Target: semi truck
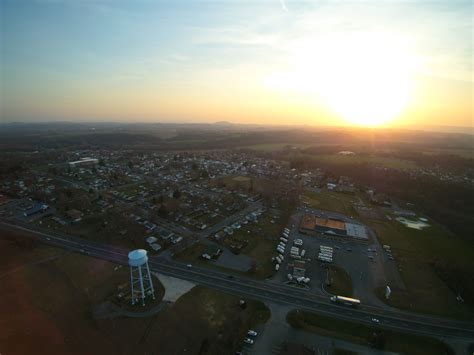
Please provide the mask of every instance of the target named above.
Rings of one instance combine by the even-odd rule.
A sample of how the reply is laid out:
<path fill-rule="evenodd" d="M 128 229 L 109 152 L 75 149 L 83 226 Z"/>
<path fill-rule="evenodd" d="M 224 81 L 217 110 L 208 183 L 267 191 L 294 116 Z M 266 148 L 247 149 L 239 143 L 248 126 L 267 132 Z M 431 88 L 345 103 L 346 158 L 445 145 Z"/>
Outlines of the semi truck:
<path fill-rule="evenodd" d="M 349 306 L 356 307 L 360 305 L 360 300 L 342 296 L 334 296 L 330 297 L 330 300 L 335 303 L 340 303 Z"/>

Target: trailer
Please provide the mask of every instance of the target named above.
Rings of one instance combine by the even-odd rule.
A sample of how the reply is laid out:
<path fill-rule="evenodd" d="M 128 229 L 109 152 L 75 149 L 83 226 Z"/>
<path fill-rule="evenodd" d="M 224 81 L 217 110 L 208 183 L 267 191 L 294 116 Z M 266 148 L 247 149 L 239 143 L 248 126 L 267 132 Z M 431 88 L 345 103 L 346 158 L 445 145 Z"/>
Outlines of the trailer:
<path fill-rule="evenodd" d="M 352 298 L 341 296 L 332 296 L 331 298 L 330 296 L 330 300 L 335 303 L 340 303 L 349 306 L 356 307 L 360 305 L 360 300 Z"/>
<path fill-rule="evenodd" d="M 334 256 L 331 254 L 324 253 L 320 253 L 317 255 L 325 257 L 331 258 Z"/>

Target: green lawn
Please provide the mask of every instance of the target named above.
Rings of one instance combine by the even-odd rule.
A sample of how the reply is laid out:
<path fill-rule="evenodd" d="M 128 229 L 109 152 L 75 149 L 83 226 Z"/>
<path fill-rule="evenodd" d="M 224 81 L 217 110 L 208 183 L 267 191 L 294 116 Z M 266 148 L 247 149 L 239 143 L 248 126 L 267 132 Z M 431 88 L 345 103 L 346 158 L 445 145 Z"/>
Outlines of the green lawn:
<path fill-rule="evenodd" d="M 378 327 L 340 320 L 309 312 L 298 310 L 288 313 L 287 322 L 296 328 L 303 329 L 326 336 L 336 337 L 344 340 L 364 345 L 376 347 L 387 351 L 404 353 L 414 355 L 437 355 L 454 354 L 454 352 L 445 344 L 439 340 L 432 338 L 382 329 Z"/>

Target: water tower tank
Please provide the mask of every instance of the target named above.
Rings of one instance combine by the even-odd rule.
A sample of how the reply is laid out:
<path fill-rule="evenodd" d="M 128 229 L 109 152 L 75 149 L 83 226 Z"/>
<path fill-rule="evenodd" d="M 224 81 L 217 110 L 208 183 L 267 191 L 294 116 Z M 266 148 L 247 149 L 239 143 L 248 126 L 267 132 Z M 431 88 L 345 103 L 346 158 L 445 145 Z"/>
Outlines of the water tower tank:
<path fill-rule="evenodd" d="M 128 257 L 129 265 L 132 266 L 141 266 L 147 263 L 148 259 L 147 255 L 147 251 L 143 249 L 138 249 L 130 252 L 129 251 Z"/>

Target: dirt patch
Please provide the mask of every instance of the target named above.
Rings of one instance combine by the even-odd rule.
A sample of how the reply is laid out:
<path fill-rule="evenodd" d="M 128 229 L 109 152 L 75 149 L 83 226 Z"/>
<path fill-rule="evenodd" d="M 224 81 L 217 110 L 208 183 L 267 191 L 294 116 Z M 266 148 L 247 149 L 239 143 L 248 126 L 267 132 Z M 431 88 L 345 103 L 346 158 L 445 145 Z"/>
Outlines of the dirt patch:
<path fill-rule="evenodd" d="M 163 301 L 175 302 L 183 295 L 190 291 L 195 285 L 195 284 L 185 280 L 178 279 L 173 277 L 167 276 L 157 273 L 152 273 L 160 280 L 162 284 L 165 289 L 165 293 L 163 297 Z"/>

